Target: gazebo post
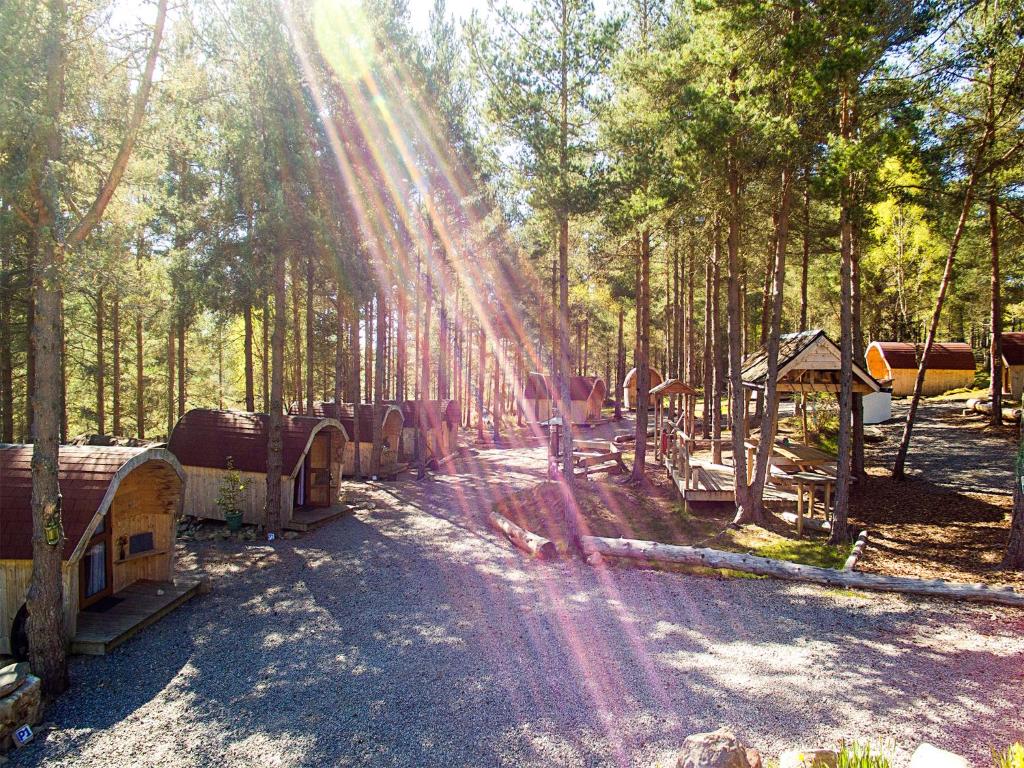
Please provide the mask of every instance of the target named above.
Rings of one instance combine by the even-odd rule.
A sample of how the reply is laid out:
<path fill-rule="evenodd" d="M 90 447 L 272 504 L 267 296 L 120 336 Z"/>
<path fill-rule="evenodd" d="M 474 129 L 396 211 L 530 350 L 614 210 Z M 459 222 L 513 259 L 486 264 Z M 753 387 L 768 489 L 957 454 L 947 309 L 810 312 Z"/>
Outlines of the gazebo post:
<path fill-rule="evenodd" d="M 803 445 L 809 445 L 807 410 L 807 394 L 805 391 L 801 391 L 801 407 L 802 421 Z"/>

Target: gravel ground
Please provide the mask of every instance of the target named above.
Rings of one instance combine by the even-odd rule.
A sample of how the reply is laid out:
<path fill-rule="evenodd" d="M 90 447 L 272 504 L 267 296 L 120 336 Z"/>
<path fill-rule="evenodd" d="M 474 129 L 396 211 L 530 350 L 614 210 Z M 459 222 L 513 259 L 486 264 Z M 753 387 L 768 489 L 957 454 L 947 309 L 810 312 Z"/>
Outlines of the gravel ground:
<path fill-rule="evenodd" d="M 727 725 L 771 756 L 788 747 L 827 744 L 842 736 L 893 744 L 901 765 L 921 739 L 961 752 L 982 764 L 992 747 L 1024 736 L 1024 612 L 843 592 L 771 581 L 733 580 L 527 561 L 479 522 L 494 495 L 537 481 L 544 449 L 489 450 L 434 481 L 382 484 L 366 491 L 375 504 L 301 539 L 259 545 L 192 544 L 182 557 L 184 567 L 209 575 L 214 588 L 104 658 L 76 658 L 72 664 L 73 688 L 48 713 L 54 727 L 10 759 L 13 765 L 81 766 L 634 766 L 669 765 L 673 748 L 691 733 Z"/>

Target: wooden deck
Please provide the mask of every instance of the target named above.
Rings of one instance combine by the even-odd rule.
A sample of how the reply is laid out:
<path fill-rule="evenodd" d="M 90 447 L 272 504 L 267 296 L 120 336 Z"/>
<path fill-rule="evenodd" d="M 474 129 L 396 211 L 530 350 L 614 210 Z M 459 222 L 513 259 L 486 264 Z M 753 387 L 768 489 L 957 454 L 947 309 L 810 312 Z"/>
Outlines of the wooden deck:
<path fill-rule="evenodd" d="M 735 502 L 735 476 L 733 467 L 709 462 L 694 462 L 690 465 L 693 472 L 691 487 L 687 488 L 682 472 L 672 466 L 671 460 L 667 456 L 662 460 L 685 502 Z M 796 507 L 797 497 L 795 493 L 766 483 L 762 498 L 765 507 L 774 510 L 792 509 Z"/>
<path fill-rule="evenodd" d="M 198 580 L 179 580 L 175 582 L 162 582 L 143 580 L 130 585 L 114 595 L 121 601 L 102 612 L 85 610 L 79 613 L 77 619 L 77 631 L 71 646 L 72 653 L 91 655 L 103 655 L 193 597 L 199 592 L 201 584 Z"/>
<path fill-rule="evenodd" d="M 317 529 L 341 517 L 348 511 L 348 507 L 344 505 L 334 505 L 329 507 L 317 508 L 305 508 L 294 511 L 291 519 L 283 525 L 283 529 L 300 532 L 305 532 Z"/>

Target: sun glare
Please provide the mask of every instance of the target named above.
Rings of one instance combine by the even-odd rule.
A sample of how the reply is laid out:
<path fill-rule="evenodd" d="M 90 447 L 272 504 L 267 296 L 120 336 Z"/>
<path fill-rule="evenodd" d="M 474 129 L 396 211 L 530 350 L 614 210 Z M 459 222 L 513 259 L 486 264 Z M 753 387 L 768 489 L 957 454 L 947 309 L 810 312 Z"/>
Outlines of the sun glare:
<path fill-rule="evenodd" d="M 314 34 L 321 52 L 339 80 L 357 82 L 368 75 L 376 55 L 376 46 L 370 23 L 359 0 L 316 0 L 313 11 Z"/>

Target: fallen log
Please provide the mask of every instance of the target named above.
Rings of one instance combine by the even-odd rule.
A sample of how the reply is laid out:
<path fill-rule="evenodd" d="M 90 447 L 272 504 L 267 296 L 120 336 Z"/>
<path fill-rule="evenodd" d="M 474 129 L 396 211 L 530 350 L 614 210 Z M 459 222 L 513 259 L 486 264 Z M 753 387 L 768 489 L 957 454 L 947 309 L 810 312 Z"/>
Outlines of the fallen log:
<path fill-rule="evenodd" d="M 827 533 L 831 531 L 831 524 L 826 520 L 821 520 L 804 515 L 802 522 L 802 527 L 815 531 Z M 791 524 L 796 525 L 798 517 L 795 513 L 789 512 L 781 512 L 779 515 L 782 519 Z"/>
<path fill-rule="evenodd" d="M 983 415 L 991 415 L 992 411 L 992 401 L 972 398 L 967 401 L 967 408 Z M 1020 421 L 1022 412 L 1020 408 L 1014 408 L 1004 407 L 1002 410 L 1002 417 L 1004 421 L 1013 422 L 1015 423 Z"/>
<path fill-rule="evenodd" d="M 632 539 L 616 539 L 583 535 L 581 542 L 584 555 L 596 554 L 606 556 L 738 571 L 787 580 L 803 581 L 837 587 L 881 591 L 993 603 L 1024 607 L 1024 594 L 1017 593 L 1010 587 L 992 587 L 982 584 L 967 584 L 902 577 L 892 577 L 853 571 L 844 571 L 805 565 L 745 554 Z"/>
<path fill-rule="evenodd" d="M 853 571 L 867 546 L 868 534 L 868 530 L 862 530 L 853 546 L 852 550 L 843 567 L 843 571 Z"/>
<path fill-rule="evenodd" d="M 488 514 L 488 521 L 495 528 L 506 535 L 511 542 L 519 548 L 538 559 L 555 559 L 557 555 L 557 550 L 554 543 L 517 525 L 502 515 L 492 510 Z"/>

